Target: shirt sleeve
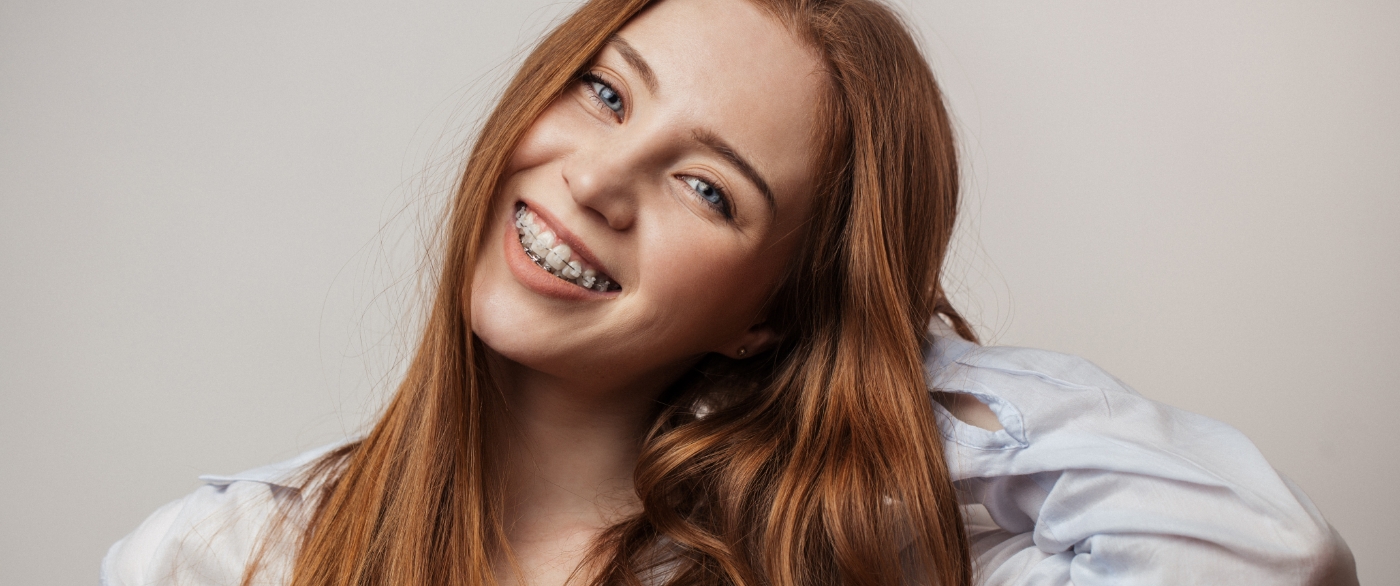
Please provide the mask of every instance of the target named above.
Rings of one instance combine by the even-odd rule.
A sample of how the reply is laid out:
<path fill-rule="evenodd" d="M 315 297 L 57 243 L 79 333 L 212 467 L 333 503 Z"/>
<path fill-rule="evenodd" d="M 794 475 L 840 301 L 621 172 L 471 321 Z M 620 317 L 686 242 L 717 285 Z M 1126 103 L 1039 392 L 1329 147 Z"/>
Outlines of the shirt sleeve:
<path fill-rule="evenodd" d="M 992 432 L 957 421 L 937 404 L 950 470 L 967 503 L 964 510 L 980 585 L 1047 585 L 1266 584 L 1323 586 L 1356 584 L 1354 563 L 1345 544 L 1300 489 L 1279 475 L 1242 433 L 1222 423 L 1148 400 L 1084 359 L 1047 352 L 1013 348 L 959 348 L 944 344 L 942 350 L 960 354 L 931 367 L 932 385 L 940 391 L 970 393 L 991 408 L 1005 429 Z"/>
<path fill-rule="evenodd" d="M 301 478 L 308 465 L 358 439 L 350 438 L 307 451 L 291 459 L 230 475 L 201 475 L 206 484 L 185 497 L 158 509 L 130 534 L 112 546 L 100 565 L 101 586 L 229 585 L 240 584 L 250 564 L 255 564 L 251 584 L 286 584 L 294 560 L 296 540 L 311 513 L 301 495 L 316 493 L 319 480 Z"/>
<path fill-rule="evenodd" d="M 273 538 L 269 524 L 279 517 L 288 498 L 296 498 L 291 489 L 254 481 L 235 481 L 230 483 L 206 484 L 192 493 L 157 510 L 131 533 L 111 547 L 102 562 L 100 582 L 103 586 L 228 585 L 241 583 L 246 568 L 264 542 L 264 537 Z M 279 583 L 283 561 L 274 546 L 263 559 L 254 584 Z"/>

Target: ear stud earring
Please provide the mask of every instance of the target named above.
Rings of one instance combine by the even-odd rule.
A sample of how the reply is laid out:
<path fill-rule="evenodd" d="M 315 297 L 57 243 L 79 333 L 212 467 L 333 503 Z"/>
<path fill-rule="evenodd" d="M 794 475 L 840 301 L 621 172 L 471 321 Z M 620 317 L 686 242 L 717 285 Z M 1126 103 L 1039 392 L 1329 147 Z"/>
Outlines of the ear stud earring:
<path fill-rule="evenodd" d="M 736 353 L 739 358 L 743 358 L 747 355 L 747 351 L 746 348 L 742 347 L 738 349 Z"/>

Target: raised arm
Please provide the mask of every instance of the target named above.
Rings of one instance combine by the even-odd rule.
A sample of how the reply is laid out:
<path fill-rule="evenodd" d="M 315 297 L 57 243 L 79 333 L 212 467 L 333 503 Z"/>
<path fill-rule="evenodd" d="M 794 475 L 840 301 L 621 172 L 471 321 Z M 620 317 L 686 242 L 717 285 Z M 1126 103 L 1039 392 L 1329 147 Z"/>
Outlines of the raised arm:
<path fill-rule="evenodd" d="M 930 382 L 935 390 L 950 468 L 963 495 L 980 583 L 988 585 L 1033 584 L 1237 584 L 1356 585 L 1355 566 L 1347 546 L 1298 487 L 1280 476 L 1245 436 L 1223 423 L 1148 400 L 1087 361 L 1071 356 L 1018 348 L 984 348 L 946 337 L 935 344 L 929 359 Z"/>

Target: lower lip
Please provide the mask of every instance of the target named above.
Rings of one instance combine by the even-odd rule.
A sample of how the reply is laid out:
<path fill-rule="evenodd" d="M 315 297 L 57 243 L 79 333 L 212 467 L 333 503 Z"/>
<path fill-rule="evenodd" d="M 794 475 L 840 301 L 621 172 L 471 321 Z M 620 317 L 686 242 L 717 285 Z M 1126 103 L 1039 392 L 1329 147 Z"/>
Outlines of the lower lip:
<path fill-rule="evenodd" d="M 505 230 L 504 254 L 507 265 L 518 282 L 537 294 L 558 299 L 580 301 L 610 299 L 617 296 L 617 292 L 600 292 L 584 288 L 559 278 L 538 266 L 526 254 L 512 221 Z"/>

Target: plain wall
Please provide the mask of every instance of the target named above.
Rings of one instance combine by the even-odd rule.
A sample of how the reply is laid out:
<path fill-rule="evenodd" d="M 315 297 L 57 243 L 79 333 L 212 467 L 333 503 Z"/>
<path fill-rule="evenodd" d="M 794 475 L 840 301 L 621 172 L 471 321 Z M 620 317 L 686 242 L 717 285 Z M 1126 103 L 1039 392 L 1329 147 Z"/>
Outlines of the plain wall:
<path fill-rule="evenodd" d="M 0 5 L 0 441 L 0 584 L 93 584 L 103 551 L 157 507 L 197 487 L 197 474 L 247 469 L 356 432 L 382 399 L 412 328 L 415 264 L 464 140 L 511 58 L 572 5 L 532 2 L 5 2 Z M 1400 576 L 1400 509 L 1394 487 L 1400 480 L 1400 308 L 1400 6 L 1392 2 L 903 2 L 898 3 L 924 38 L 962 136 L 967 200 L 950 281 L 960 303 L 991 341 L 1082 354 L 1153 398 L 1228 422 L 1247 433 L 1276 467 L 1300 483 L 1352 546 L 1365 584 Z"/>

